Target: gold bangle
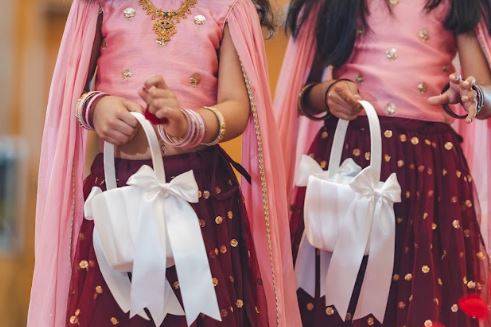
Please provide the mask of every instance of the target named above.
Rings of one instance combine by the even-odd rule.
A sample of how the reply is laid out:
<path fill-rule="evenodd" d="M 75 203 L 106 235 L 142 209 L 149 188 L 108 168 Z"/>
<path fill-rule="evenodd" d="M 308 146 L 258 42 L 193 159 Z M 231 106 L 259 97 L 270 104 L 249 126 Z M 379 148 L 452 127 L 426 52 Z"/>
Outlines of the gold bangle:
<path fill-rule="evenodd" d="M 217 109 L 213 107 L 206 107 L 206 106 L 202 108 L 210 111 L 214 114 L 216 118 L 218 123 L 218 127 L 216 136 L 211 143 L 203 143 L 203 145 L 209 146 L 213 146 L 219 144 L 223 139 L 225 135 L 226 131 L 226 125 L 224 117 L 222 113 Z"/>

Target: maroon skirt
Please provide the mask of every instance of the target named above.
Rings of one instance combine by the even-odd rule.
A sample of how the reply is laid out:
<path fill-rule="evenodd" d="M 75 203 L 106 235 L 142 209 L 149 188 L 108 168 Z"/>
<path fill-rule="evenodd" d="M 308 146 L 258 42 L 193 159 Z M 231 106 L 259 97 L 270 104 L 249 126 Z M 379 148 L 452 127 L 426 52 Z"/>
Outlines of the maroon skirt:
<path fill-rule="evenodd" d="M 472 294 L 486 296 L 487 283 L 488 257 L 484 248 L 477 217 L 473 181 L 460 146 L 462 139 L 447 124 L 389 117 L 381 117 L 383 152 L 382 180 L 386 180 L 391 173 L 396 172 L 402 191 L 402 203 L 395 204 L 396 230 L 395 262 L 387 309 L 383 325 L 371 315 L 356 321 L 352 321 L 366 264 L 366 258 L 362 264 L 345 322 L 341 318 L 334 307 L 326 307 L 324 298 L 319 297 L 319 263 L 316 264 L 317 295 L 313 298 L 299 288 L 298 297 L 304 327 L 374 326 L 399 327 L 435 327 L 437 321 L 447 327 L 462 327 L 479 326 L 478 321 L 468 317 L 460 310 L 458 302 L 461 297 Z M 366 167 L 370 162 L 370 137 L 366 117 L 361 117 L 350 123 L 346 137 L 343 160 L 351 156 L 359 166 Z M 318 134 L 310 150 L 310 155 L 318 161 L 323 168 L 327 170 L 337 119 L 329 119 Z M 305 196 L 305 188 L 299 188 L 292 210 L 291 229 L 294 258 L 296 256 L 303 231 L 303 204 Z"/>
<path fill-rule="evenodd" d="M 230 164 L 231 160 L 220 147 L 215 147 L 199 152 L 164 158 L 166 174 L 169 178 L 193 169 L 200 191 L 200 202 L 192 206 L 199 218 L 222 319 L 220 322 L 201 314 L 192 326 L 212 327 L 217 326 L 237 327 L 268 326 L 266 301 L 250 231 L 248 220 L 238 182 Z M 67 326 L 130 326 L 134 327 L 154 326 L 153 322 L 137 317 L 129 319 L 129 315 L 121 311 L 110 292 L 101 274 L 93 248 L 92 235 L 94 225 L 92 221 L 84 220 L 80 231 L 72 273 L 68 305 Z M 143 165 L 151 165 L 151 161 L 143 161 L 116 159 L 117 180 L 120 187 L 126 184 L 127 179 Z M 86 198 L 94 186 L 104 188 L 103 158 L 101 154 L 96 157 L 90 173 L 84 184 L 84 193 Z M 167 270 L 167 277 L 182 305 L 175 267 Z M 187 326 L 185 318 L 168 315 L 162 326 L 171 327 Z"/>

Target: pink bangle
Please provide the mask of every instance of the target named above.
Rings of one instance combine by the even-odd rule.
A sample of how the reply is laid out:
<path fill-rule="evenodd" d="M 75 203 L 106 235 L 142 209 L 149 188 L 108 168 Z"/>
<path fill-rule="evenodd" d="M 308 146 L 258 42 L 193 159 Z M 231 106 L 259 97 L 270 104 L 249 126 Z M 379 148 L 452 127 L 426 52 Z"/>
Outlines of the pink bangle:
<path fill-rule="evenodd" d="M 90 115 L 93 110 L 94 110 L 95 106 L 95 105 L 102 97 L 107 96 L 107 94 L 103 92 L 97 92 L 89 99 L 86 105 L 85 110 L 85 123 L 93 129 L 94 129 L 93 122 L 90 121 Z"/>
<path fill-rule="evenodd" d="M 182 109 L 183 114 L 186 118 L 188 125 L 188 129 L 184 137 L 178 138 L 168 135 L 165 130 L 163 125 L 158 125 L 158 131 L 161 137 L 164 142 L 175 147 L 188 148 L 193 148 L 199 145 L 203 141 L 205 133 L 205 126 L 203 118 L 199 114 L 192 110 L 186 109 Z"/>

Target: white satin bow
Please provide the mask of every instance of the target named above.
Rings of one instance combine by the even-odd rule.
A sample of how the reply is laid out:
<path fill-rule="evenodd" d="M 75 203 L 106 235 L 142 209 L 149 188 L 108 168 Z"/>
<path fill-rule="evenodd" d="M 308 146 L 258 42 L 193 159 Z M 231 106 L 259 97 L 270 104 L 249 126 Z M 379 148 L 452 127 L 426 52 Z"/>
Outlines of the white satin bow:
<path fill-rule="evenodd" d="M 321 295 L 326 295 L 326 305 L 334 305 L 343 319 L 346 315 L 360 266 L 367 246 L 369 250 L 368 262 L 354 319 L 359 319 L 371 313 L 379 321 L 383 323 L 392 278 L 395 242 L 395 220 L 393 204 L 401 201 L 401 188 L 394 173 L 384 182 L 380 182 L 378 176 L 371 167 L 367 167 L 349 183 L 351 187 L 359 196 L 353 202 L 340 226 L 339 235 L 326 276 L 325 289 L 321 290 Z"/>
<path fill-rule="evenodd" d="M 322 169 L 318 162 L 311 157 L 306 155 L 302 155 L 299 164 L 295 178 L 295 185 L 304 187 L 308 185 L 308 183 L 310 176 L 314 176 L 325 180 L 329 179 L 330 172 Z M 340 181 L 345 179 L 345 177 L 353 177 L 361 171 L 361 167 L 356 164 L 351 158 L 347 158 L 342 164 L 336 172 L 335 171 L 331 178 L 334 181 Z"/>
<path fill-rule="evenodd" d="M 145 316 L 143 308 L 148 308 L 156 325 L 160 326 L 168 313 L 184 315 L 180 305 L 165 277 L 166 267 L 175 263 L 187 322 L 190 326 L 201 312 L 217 320 L 221 319 L 203 239 L 197 216 L 189 203 L 198 203 L 198 188 L 192 171 L 181 174 L 168 183 L 161 182 L 149 166 L 142 166 L 139 171 L 128 179 L 128 188 L 140 189 L 143 195 L 137 205 L 138 216 L 136 220 L 138 223 L 131 232 L 134 245 L 134 252 L 131 284 L 122 282 L 120 273 L 111 268 L 105 267 L 115 289 L 111 288 L 111 282 L 107 283 L 112 292 L 117 294 L 115 300 L 121 299 L 122 309 L 130 301 L 130 316 Z M 90 208 L 90 196 L 86 203 L 86 208 Z M 124 192 L 125 188 L 115 189 L 115 192 Z M 98 243 L 94 234 L 94 246 Z M 105 260 L 98 255 L 98 261 Z M 85 213 L 90 216 L 90 209 Z"/>

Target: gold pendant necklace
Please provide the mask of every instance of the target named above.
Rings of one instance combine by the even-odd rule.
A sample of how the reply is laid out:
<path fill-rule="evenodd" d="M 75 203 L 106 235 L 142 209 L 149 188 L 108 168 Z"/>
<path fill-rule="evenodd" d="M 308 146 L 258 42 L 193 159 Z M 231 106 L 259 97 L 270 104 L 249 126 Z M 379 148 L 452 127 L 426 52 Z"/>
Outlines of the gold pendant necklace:
<path fill-rule="evenodd" d="M 140 6 L 145 10 L 147 15 L 151 16 L 153 23 L 153 29 L 157 36 L 157 43 L 162 46 L 166 45 L 177 32 L 177 28 L 176 25 L 189 14 L 192 7 L 197 4 L 197 0 L 184 0 L 180 8 L 174 11 L 165 11 L 156 7 L 150 0 L 139 0 Z"/>

